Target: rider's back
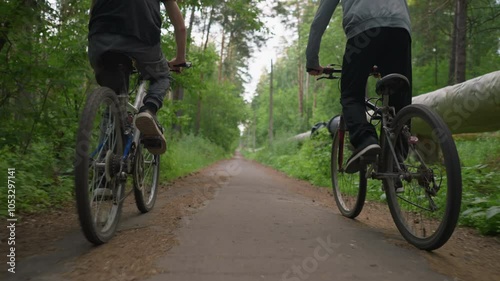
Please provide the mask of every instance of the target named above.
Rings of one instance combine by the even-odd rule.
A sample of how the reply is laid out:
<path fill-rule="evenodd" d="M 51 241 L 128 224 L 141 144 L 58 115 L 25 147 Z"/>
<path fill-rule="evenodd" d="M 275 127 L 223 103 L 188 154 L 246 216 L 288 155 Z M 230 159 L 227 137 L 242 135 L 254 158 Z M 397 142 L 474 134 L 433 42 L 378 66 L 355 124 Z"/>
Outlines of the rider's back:
<path fill-rule="evenodd" d="M 343 14 L 343 26 L 347 36 L 347 38 L 351 38 L 359 33 L 375 27 L 392 27 L 403 28 L 410 31 L 410 18 L 407 4 L 405 0 L 342 0 Z"/>
<path fill-rule="evenodd" d="M 120 34 L 134 37 L 150 45 L 157 45 L 160 41 L 161 27 L 160 0 L 96 0 L 94 5 L 91 10 L 91 17 L 89 23 L 89 36 L 98 33 L 107 33 Z"/>

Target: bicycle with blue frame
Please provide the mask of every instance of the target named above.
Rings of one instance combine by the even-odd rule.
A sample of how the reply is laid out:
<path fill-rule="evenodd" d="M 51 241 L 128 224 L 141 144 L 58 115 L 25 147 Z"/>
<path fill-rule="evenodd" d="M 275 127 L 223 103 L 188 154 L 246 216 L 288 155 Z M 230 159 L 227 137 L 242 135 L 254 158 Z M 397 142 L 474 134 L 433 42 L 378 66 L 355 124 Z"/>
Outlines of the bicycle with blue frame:
<path fill-rule="evenodd" d="M 341 214 L 351 219 L 357 217 L 361 211 L 365 202 L 367 190 L 367 179 L 381 180 L 386 199 L 393 219 L 399 231 L 407 241 L 420 249 L 429 250 L 437 249 L 446 243 L 453 233 L 458 221 L 461 203 L 462 191 L 461 168 L 456 146 L 449 128 L 438 114 L 427 106 L 420 104 L 412 104 L 403 108 L 396 114 L 394 108 L 389 105 L 390 95 L 396 95 L 409 90 L 410 84 L 405 76 L 398 74 L 391 74 L 381 77 L 375 65 L 373 71 L 370 75 L 378 79 L 375 89 L 378 97 L 365 99 L 367 117 L 371 123 L 378 127 L 381 152 L 377 159 L 361 159 L 364 164 L 359 172 L 352 174 L 345 171 L 347 161 L 354 151 L 349 141 L 349 132 L 341 115 L 331 119 L 328 126 L 333 138 L 331 157 L 331 176 L 334 196 Z M 330 66 L 319 79 L 340 79 L 336 74 L 342 70 Z"/>
<path fill-rule="evenodd" d="M 93 91 L 87 98 L 86 103 L 81 114 L 77 136 L 75 167 L 75 194 L 79 219 L 82 230 L 87 240 L 97 245 L 105 243 L 113 237 L 116 231 L 121 214 L 123 203 L 126 197 L 133 192 L 137 208 L 143 213 L 149 212 L 154 206 L 158 191 L 160 168 L 160 156 L 151 154 L 145 147 L 159 145 L 159 139 L 151 138 L 143 138 L 133 122 L 135 114 L 137 114 L 147 90 L 147 82 L 137 71 L 133 65 L 133 60 L 125 55 L 116 53 L 107 53 L 103 58 L 106 62 L 107 67 L 120 74 L 113 89 L 106 87 L 100 87 Z M 129 83 L 132 74 L 137 75 L 136 83 L 130 90 Z M 130 175 L 134 181 L 132 189 L 126 188 L 127 179 Z M 178 66 L 189 67 L 189 63 Z M 134 102 L 130 102 L 135 95 Z"/>

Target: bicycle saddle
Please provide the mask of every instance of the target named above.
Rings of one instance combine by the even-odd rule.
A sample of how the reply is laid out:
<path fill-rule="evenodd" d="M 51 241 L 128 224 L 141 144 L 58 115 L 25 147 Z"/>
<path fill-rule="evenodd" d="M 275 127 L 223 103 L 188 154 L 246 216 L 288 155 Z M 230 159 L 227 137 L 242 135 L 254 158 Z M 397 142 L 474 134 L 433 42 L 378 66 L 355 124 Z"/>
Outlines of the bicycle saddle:
<path fill-rule="evenodd" d="M 376 93 L 379 95 L 391 95 L 397 93 L 408 93 L 410 90 L 410 84 L 408 80 L 404 75 L 393 73 L 394 74 L 389 74 L 380 79 L 376 84 Z"/>

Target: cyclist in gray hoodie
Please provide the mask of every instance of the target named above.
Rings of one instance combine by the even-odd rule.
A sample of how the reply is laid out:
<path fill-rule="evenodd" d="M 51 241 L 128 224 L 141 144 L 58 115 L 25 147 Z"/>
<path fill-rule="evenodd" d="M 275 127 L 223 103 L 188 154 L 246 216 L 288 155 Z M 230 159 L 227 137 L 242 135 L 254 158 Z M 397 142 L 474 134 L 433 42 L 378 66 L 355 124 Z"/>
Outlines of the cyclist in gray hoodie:
<path fill-rule="evenodd" d="M 350 140 L 355 149 L 353 154 L 346 164 L 346 172 L 354 173 L 360 170 L 361 166 L 360 160 L 361 156 L 373 156 L 381 153 L 375 128 L 366 119 L 364 102 L 367 79 L 374 65 L 378 65 L 378 70 L 382 76 L 392 73 L 398 73 L 406 76 L 411 83 L 412 79 L 411 60 L 411 32 L 408 6 L 405 0 L 321 0 L 310 30 L 306 52 L 307 70 L 310 75 L 320 75 L 324 71 L 319 62 L 319 51 L 322 37 L 339 2 L 341 2 L 343 10 L 343 26 L 347 39 L 343 60 L 341 84 L 341 101 L 344 119 L 350 136 Z M 411 90 L 409 93 L 391 96 L 390 105 L 395 107 L 396 111 L 411 103 Z"/>

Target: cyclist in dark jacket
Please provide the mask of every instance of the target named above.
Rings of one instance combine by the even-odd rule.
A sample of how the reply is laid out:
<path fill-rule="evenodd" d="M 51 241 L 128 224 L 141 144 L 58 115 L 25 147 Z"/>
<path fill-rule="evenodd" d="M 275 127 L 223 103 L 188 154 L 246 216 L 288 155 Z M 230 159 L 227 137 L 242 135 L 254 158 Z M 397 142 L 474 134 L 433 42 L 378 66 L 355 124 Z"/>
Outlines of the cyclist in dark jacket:
<path fill-rule="evenodd" d="M 350 136 L 350 140 L 355 149 L 353 154 L 346 164 L 346 172 L 353 173 L 361 169 L 360 156 L 373 156 L 381 153 L 375 128 L 367 121 L 364 102 L 367 78 L 374 65 L 378 65 L 378 70 L 382 76 L 392 73 L 398 73 L 406 76 L 411 83 L 412 79 L 411 60 L 411 32 L 408 6 L 405 0 L 321 0 L 310 30 L 306 54 L 307 61 L 306 66 L 310 75 L 320 75 L 324 71 L 319 62 L 319 52 L 322 36 L 337 6 L 341 2 L 343 10 L 343 27 L 347 38 L 347 42 L 343 59 L 341 83 L 341 101 L 344 119 Z M 391 96 L 390 103 L 398 111 L 403 107 L 411 103 L 411 90 L 408 94 Z"/>
<path fill-rule="evenodd" d="M 163 131 L 156 118 L 156 113 L 162 106 L 164 98 L 171 82 L 170 67 L 184 64 L 186 60 L 186 30 L 183 17 L 175 0 L 93 0 L 90 15 L 88 40 L 89 44 L 88 52 L 89 60 L 95 72 L 97 82 L 101 85 L 111 87 L 117 83 L 118 75 L 114 69 L 108 70 L 103 59 L 103 54 L 110 52 L 122 53 L 134 59 L 136 67 L 146 79 L 150 80 L 149 90 L 143 101 L 143 105 L 135 119 L 135 124 L 144 137 L 161 137 L 161 147 L 147 147 L 152 154 L 163 154 L 166 149 L 166 142 Z M 163 2 L 169 18 L 174 28 L 175 37 L 177 48 L 176 57 L 169 62 L 165 58 L 160 46 L 161 24 L 160 2 Z"/>

